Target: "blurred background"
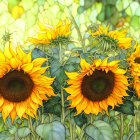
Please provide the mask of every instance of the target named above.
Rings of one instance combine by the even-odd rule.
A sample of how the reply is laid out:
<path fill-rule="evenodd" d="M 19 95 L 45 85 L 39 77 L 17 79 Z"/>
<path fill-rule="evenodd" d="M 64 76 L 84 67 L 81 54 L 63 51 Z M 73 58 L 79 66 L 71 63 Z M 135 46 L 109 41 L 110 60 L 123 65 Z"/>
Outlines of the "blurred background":
<path fill-rule="evenodd" d="M 0 0 L 0 43 L 2 48 L 3 41 L 5 41 L 4 37 L 9 34 L 11 34 L 13 44 L 24 44 L 29 36 L 32 36 L 33 29 L 37 26 L 38 22 L 39 21 L 43 22 L 47 24 L 56 25 L 61 18 L 62 20 L 67 19 L 72 22 L 70 18 L 72 14 L 83 36 L 85 33 L 91 26 L 96 27 L 96 25 L 101 24 L 104 26 L 110 24 L 110 28 L 115 29 L 115 28 L 119 29 L 123 29 L 128 27 L 128 34 L 139 40 L 140 28 L 140 0 Z M 72 27 L 72 32 L 71 36 L 74 40 L 78 40 L 78 36 L 76 28 Z M 85 39 L 85 43 L 88 44 L 89 39 Z M 72 44 L 69 44 L 71 48 L 76 47 Z M 28 47 L 25 46 L 25 49 L 28 49 Z"/>

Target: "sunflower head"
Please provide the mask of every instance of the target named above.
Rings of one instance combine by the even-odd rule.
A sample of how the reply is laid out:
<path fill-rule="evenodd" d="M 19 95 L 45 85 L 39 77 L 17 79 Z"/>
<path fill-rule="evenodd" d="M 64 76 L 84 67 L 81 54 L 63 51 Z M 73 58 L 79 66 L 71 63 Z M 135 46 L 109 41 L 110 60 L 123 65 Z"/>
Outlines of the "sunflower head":
<path fill-rule="evenodd" d="M 138 96 L 139 99 L 140 97 L 140 87 L 139 89 L 140 85 L 140 45 L 139 43 L 136 47 L 135 53 L 134 51 L 127 60 L 129 61 L 129 64 L 131 68 L 131 74 L 134 79 L 133 78 L 134 82 L 134 87 Z"/>
<path fill-rule="evenodd" d="M 87 63 L 84 59 L 81 58 L 81 60 L 80 64 L 82 69 L 81 69 L 80 73 L 74 72 L 68 73 L 67 71 L 66 73 L 69 78 L 70 79 L 66 82 L 71 86 L 67 88 L 64 89 L 70 94 L 67 99 L 72 101 L 71 102 L 71 106 L 72 108 L 76 107 L 77 113 L 78 114 L 82 112 L 83 111 L 87 114 L 92 113 L 97 115 L 97 114 L 103 110 L 105 110 L 108 115 L 108 106 L 112 106 L 112 110 L 113 109 L 115 105 L 122 104 L 123 104 L 122 99 L 123 96 L 129 96 L 126 92 L 128 84 L 126 75 L 124 77 L 125 71 L 126 70 L 121 69 L 117 66 L 119 61 L 113 61 L 109 63 L 107 62 L 108 58 L 107 58 L 102 61 L 100 59 L 96 59 L 91 65 Z"/>
<path fill-rule="evenodd" d="M 137 47 L 136 48 L 135 52 L 133 52 L 127 60 L 129 61 L 130 66 L 140 66 L 140 44 L 139 44 L 135 46 Z"/>
<path fill-rule="evenodd" d="M 36 30 L 35 37 L 29 38 L 29 40 L 31 43 L 38 44 L 47 44 L 58 45 L 59 43 L 64 44 L 66 44 L 69 40 L 69 34 L 71 33 L 70 29 L 71 25 L 66 19 L 64 22 L 61 20 L 60 20 L 56 27 L 50 26 L 52 25 L 47 25 L 43 23 L 39 22 L 39 29 Z"/>
<path fill-rule="evenodd" d="M 48 59 L 44 58 L 37 58 L 33 60 L 31 58 L 31 53 L 30 51 L 27 55 L 19 46 L 13 49 L 12 45 L 10 43 L 10 46 L 5 46 L 4 50 L 4 54 L 1 50 L 0 53 L 0 103 L 0 112 L 2 112 L 2 114 L 4 121 L 8 116 L 12 117 L 12 122 L 16 116 L 27 118 L 26 114 L 27 115 L 29 115 L 33 117 L 36 117 L 36 112 L 40 104 L 41 106 L 42 104 L 42 100 L 48 100 L 47 96 L 55 96 L 53 89 L 51 86 L 54 80 L 54 78 L 50 78 L 43 75 L 42 75 L 46 70 L 49 67 L 41 67 L 41 65 Z"/>
<path fill-rule="evenodd" d="M 122 31 L 115 30 L 113 31 L 108 31 L 109 25 L 104 29 L 103 28 L 100 24 L 99 27 L 95 32 L 92 32 L 92 30 L 89 30 L 89 32 L 94 38 L 98 40 L 98 42 L 97 47 L 104 51 L 110 51 L 114 50 L 114 51 L 118 49 L 119 48 L 123 49 L 127 49 L 131 47 L 131 42 L 133 39 L 129 37 L 126 37 L 126 30 Z"/>

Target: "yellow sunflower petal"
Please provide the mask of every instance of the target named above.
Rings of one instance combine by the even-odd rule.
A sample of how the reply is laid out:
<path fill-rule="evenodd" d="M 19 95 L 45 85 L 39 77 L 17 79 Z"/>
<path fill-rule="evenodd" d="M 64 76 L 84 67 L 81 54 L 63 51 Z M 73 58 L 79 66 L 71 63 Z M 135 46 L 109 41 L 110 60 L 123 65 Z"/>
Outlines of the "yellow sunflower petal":
<path fill-rule="evenodd" d="M 9 46 L 7 44 L 4 48 L 4 55 L 9 59 L 13 58 L 12 57 L 12 55 L 9 49 Z"/>
<path fill-rule="evenodd" d="M 27 63 L 29 64 L 24 64 L 21 66 L 21 70 L 22 69 L 26 72 L 28 72 L 32 70 L 33 68 L 33 64 L 31 63 Z"/>
<path fill-rule="evenodd" d="M 11 120 L 12 118 L 12 124 L 14 120 L 17 115 L 15 108 L 14 107 L 10 114 Z"/>
<path fill-rule="evenodd" d="M 1 50 L 0 51 L 0 61 L 5 61 L 6 60 L 5 56 Z"/>
<path fill-rule="evenodd" d="M 86 60 L 81 58 L 81 60 L 80 65 L 83 70 L 88 70 L 90 68 L 90 64 L 89 64 L 85 61 Z"/>
<path fill-rule="evenodd" d="M 37 58 L 32 61 L 32 62 L 35 67 L 41 66 L 45 61 L 48 61 L 48 58 Z"/>
<path fill-rule="evenodd" d="M 94 61 L 92 65 L 94 66 L 94 64 L 97 68 L 101 63 L 101 59 L 98 59 L 94 60 Z"/>
<path fill-rule="evenodd" d="M 12 110 L 14 106 L 13 103 L 10 102 L 5 100 L 3 105 L 2 108 L 2 116 L 4 121 L 4 123 L 6 119 Z"/>
<path fill-rule="evenodd" d="M 24 102 L 19 102 L 21 103 L 17 103 L 16 106 L 16 111 L 17 115 L 21 118 L 23 115 L 24 114 L 25 114 L 27 108 L 27 104 Z"/>
<path fill-rule="evenodd" d="M 0 97 L 0 107 L 3 105 L 4 101 L 3 97 L 1 95 Z"/>
<path fill-rule="evenodd" d="M 21 61 L 16 58 L 11 58 L 10 63 L 11 67 L 15 69 L 21 66 L 22 65 Z"/>
<path fill-rule="evenodd" d="M 101 67 L 106 66 L 107 66 L 108 57 L 104 59 L 100 65 Z"/>

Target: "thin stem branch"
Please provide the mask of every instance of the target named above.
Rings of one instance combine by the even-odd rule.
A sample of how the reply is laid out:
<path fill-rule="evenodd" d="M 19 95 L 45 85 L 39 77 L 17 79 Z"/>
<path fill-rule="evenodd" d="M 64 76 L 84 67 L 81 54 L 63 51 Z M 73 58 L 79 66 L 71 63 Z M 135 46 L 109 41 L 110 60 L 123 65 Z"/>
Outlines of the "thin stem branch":
<path fill-rule="evenodd" d="M 61 65 L 62 63 L 62 46 L 60 42 L 59 44 L 59 59 Z"/>
<path fill-rule="evenodd" d="M 131 136 L 140 131 L 135 131 L 129 135 L 127 139 L 128 140 L 132 137 Z"/>
<path fill-rule="evenodd" d="M 45 122 L 44 121 L 44 106 L 42 106 L 42 114 L 41 123 Z"/>
<path fill-rule="evenodd" d="M 35 134 L 36 135 L 34 131 L 34 129 L 32 123 L 32 118 L 29 116 L 28 124 L 30 129 L 31 129 L 32 134 L 33 138 L 33 140 L 36 140 Z"/>
<path fill-rule="evenodd" d="M 135 116 L 133 118 L 134 128 L 134 132 L 137 130 L 136 127 Z M 134 139 L 135 140 L 136 140 L 136 133 L 134 133 Z"/>
<path fill-rule="evenodd" d="M 71 140 L 72 140 L 72 126 L 71 121 L 70 110 L 69 112 L 69 124 L 70 134 Z"/>
<path fill-rule="evenodd" d="M 86 49 L 85 42 L 83 38 L 79 28 L 72 14 L 69 12 L 69 14 L 74 25 L 76 30 L 77 30 L 77 31 L 79 38 L 80 41 L 83 48 L 83 52 L 86 53 Z"/>
<path fill-rule="evenodd" d="M 93 117 L 94 117 L 92 113 L 90 117 L 91 117 L 91 121 L 90 119 L 92 125 L 93 121 Z"/>
<path fill-rule="evenodd" d="M 121 123 L 120 136 L 120 140 L 123 140 L 123 114 L 121 113 L 120 115 Z"/>
<path fill-rule="evenodd" d="M 53 117 L 52 114 L 48 113 L 49 115 L 49 122 L 51 123 L 53 121 Z"/>
<path fill-rule="evenodd" d="M 65 118 L 65 112 L 64 103 L 64 99 L 63 88 L 61 86 L 61 100 L 62 110 L 61 119 L 61 123 L 64 124 Z"/>
<path fill-rule="evenodd" d="M 73 136 L 72 140 L 75 140 L 75 131 L 76 123 L 74 121 L 73 128 L 73 135 L 71 136 Z"/>

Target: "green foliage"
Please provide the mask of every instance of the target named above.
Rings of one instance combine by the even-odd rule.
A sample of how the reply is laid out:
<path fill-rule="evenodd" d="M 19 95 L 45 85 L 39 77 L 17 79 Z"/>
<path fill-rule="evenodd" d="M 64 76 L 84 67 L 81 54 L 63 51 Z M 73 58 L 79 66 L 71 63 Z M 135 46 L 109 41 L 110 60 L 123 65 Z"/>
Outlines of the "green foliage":
<path fill-rule="evenodd" d="M 110 25 L 112 29 L 121 28 L 119 29 L 128 28 L 127 32 L 138 39 L 139 44 L 140 22 L 140 11 L 139 0 L 129 0 L 131 1 L 123 0 L 58 0 L 54 1 L 50 0 L 9 0 L 4 0 L 0 2 L 0 18 L 2 22 L 0 23 L 1 31 L 1 37 L 5 42 L 13 39 L 13 35 L 11 38 L 11 33 L 19 33 L 19 38 L 22 36 L 26 41 L 27 35 L 23 33 L 28 33 L 28 29 L 35 25 L 38 17 L 48 24 L 55 24 L 60 19 L 64 20 L 67 15 L 69 21 L 70 19 L 66 12 L 68 8 L 75 19 L 78 28 L 81 33 L 81 40 L 75 40 L 80 36 L 80 32 L 78 35 L 72 24 L 72 35 L 68 40 L 64 37 L 52 41 L 53 45 L 51 44 L 44 45 L 40 44 L 32 52 L 32 59 L 43 57 L 44 58 L 50 58 L 47 64 L 51 67 L 47 71 L 49 76 L 56 78 L 52 86 L 53 86 L 54 90 L 57 95 L 56 97 L 52 97 L 46 102 L 44 102 L 44 112 L 40 107 L 38 111 L 45 113 L 43 114 L 37 114 L 37 120 L 32 119 L 32 128 L 36 129 L 35 136 L 39 135 L 43 140 L 50 140 L 57 139 L 55 140 L 73 139 L 77 140 L 79 139 L 86 140 L 84 139 L 93 140 L 120 140 L 120 130 L 123 125 L 123 134 L 122 139 L 125 140 L 127 139 L 132 140 L 135 134 L 134 131 L 136 131 L 133 124 L 135 120 L 137 129 L 140 130 L 140 121 L 139 117 L 140 115 L 138 111 L 139 107 L 133 104 L 134 100 L 140 101 L 135 94 L 134 96 L 135 90 L 133 89 L 126 91 L 129 95 L 120 107 L 115 106 L 115 111 L 109 110 L 109 116 L 106 115 L 104 111 L 98 115 L 93 117 L 93 123 L 90 123 L 91 115 L 78 114 L 78 116 L 74 116 L 76 109 L 68 109 L 67 106 L 71 103 L 66 99 L 68 95 L 63 89 L 64 99 L 64 114 L 65 120 L 64 125 L 57 121 L 53 122 L 55 120 L 61 120 L 62 112 L 61 88 L 69 86 L 66 83 L 67 77 L 64 71 L 71 72 L 78 72 L 80 67 L 80 57 L 84 58 L 89 63 L 98 58 L 102 60 L 108 56 L 110 56 L 108 62 L 115 60 L 121 60 L 120 66 L 126 67 L 128 63 L 126 61 L 128 52 L 133 53 L 134 48 L 128 51 L 121 49 L 120 53 L 113 48 L 108 54 L 104 52 L 105 49 L 98 50 L 97 46 L 99 42 L 97 38 L 93 40 L 89 34 L 87 36 L 87 32 L 90 28 L 94 32 L 99 26 L 99 24 L 106 25 Z M 26 137 L 30 139 L 28 136 L 33 136 L 33 131 L 29 128 L 29 124 L 28 120 L 16 117 L 13 123 L 9 117 L 6 120 L 6 126 L 4 123 L 0 113 L 0 140 L 8 140 L 19 139 L 23 139 Z M 20 18 L 15 20 L 11 15 L 12 8 L 17 5 L 24 7 L 24 13 Z M 59 42 L 65 43 L 62 48 L 62 62 L 60 62 L 60 55 Z M 9 32 L 2 33 L 3 29 L 12 28 Z M 68 51 L 76 52 L 78 54 L 66 54 Z M 121 113 L 123 113 L 123 122 L 120 117 Z M 31 45 L 28 50 L 32 49 L 35 45 Z M 118 26 L 117 26 L 119 22 L 123 24 Z M 132 117 L 132 115 L 135 115 L 134 121 Z M 69 47 L 70 40 L 71 38 L 71 46 Z M 85 44 L 86 49 L 82 49 Z M 56 19 L 52 18 L 55 14 Z M 14 28 L 18 30 L 13 32 Z M 108 50 L 111 47 L 107 45 Z M 44 121 L 40 120 L 45 117 Z M 46 66 L 45 62 L 42 66 Z M 69 111 L 71 111 L 69 119 Z M 136 133 L 138 139 L 139 134 Z M 129 78 L 128 80 L 133 80 Z M 20 42 L 21 40 L 16 41 Z M 92 24 L 92 26 L 88 25 Z"/>
<path fill-rule="evenodd" d="M 46 102 L 44 102 L 44 112 L 49 113 L 55 114 L 56 115 L 60 117 L 61 115 L 62 107 L 60 103 L 61 101 L 60 97 L 59 97 L 55 96 L 57 97 L 52 97 L 51 99 Z"/>
<path fill-rule="evenodd" d="M 132 101 L 128 100 L 122 102 L 124 103 L 119 105 L 120 107 L 115 106 L 114 110 L 121 112 L 128 115 L 134 115 L 134 105 Z"/>
<path fill-rule="evenodd" d="M 0 133 L 0 140 L 10 140 L 14 139 L 14 136 L 10 136 L 12 135 L 7 131 L 4 131 Z"/>
<path fill-rule="evenodd" d="M 113 133 L 112 129 L 109 124 L 103 121 L 99 120 L 98 121 L 94 121 L 92 124 L 88 125 L 85 129 L 85 133 L 92 138 L 96 140 L 114 140 Z"/>
<path fill-rule="evenodd" d="M 32 59 L 40 58 L 44 57 L 42 58 L 46 58 L 46 56 L 45 52 L 37 48 L 36 48 L 32 51 L 31 55 Z"/>
<path fill-rule="evenodd" d="M 17 132 L 17 133 L 20 138 L 24 138 L 30 134 L 31 132 L 31 130 L 27 127 L 21 127 L 23 128 L 19 128 Z"/>
<path fill-rule="evenodd" d="M 76 122 L 76 126 L 77 124 L 80 128 L 81 127 L 85 124 L 87 123 L 87 118 L 84 114 L 80 114 L 74 117 L 74 121 Z"/>
<path fill-rule="evenodd" d="M 36 132 L 39 136 L 45 140 L 56 140 L 54 139 L 61 140 L 65 140 L 65 129 L 63 125 L 64 124 L 59 123 L 61 122 L 55 121 L 54 122 L 47 124 L 42 124 L 36 127 Z"/>

